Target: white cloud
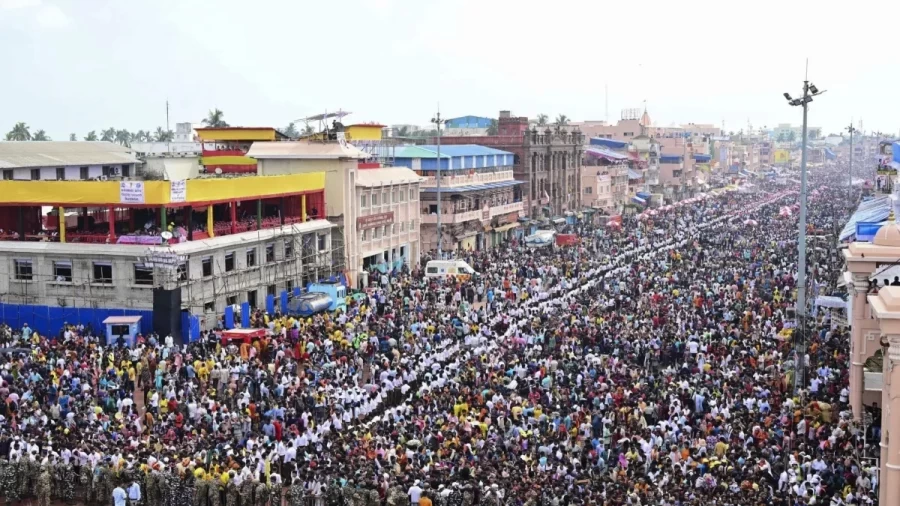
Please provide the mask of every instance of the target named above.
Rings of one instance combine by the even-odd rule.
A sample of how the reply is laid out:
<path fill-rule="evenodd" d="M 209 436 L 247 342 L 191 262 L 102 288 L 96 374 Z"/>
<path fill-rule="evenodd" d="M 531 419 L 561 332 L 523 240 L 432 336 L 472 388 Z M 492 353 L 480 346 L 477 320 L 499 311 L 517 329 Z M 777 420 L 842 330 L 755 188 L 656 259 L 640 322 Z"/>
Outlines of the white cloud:
<path fill-rule="evenodd" d="M 41 0 L 0 0 L 0 9 L 7 9 L 11 10 L 38 6 L 41 4 Z"/>
<path fill-rule="evenodd" d="M 57 6 L 48 4 L 40 8 L 36 14 L 36 19 L 39 25 L 46 28 L 58 28 L 66 26 L 70 23 L 69 17 Z M 20 0 L 24 2 L 28 0 Z"/>

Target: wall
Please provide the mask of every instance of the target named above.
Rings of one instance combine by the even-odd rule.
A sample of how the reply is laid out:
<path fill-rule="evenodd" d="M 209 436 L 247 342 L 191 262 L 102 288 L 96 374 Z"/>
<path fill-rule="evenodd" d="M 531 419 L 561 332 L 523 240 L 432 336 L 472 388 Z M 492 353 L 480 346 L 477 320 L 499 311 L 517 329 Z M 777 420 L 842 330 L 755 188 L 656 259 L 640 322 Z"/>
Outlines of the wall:
<path fill-rule="evenodd" d="M 96 309 L 65 307 L 57 307 L 41 305 L 24 305 L 0 303 L 0 322 L 7 324 L 14 330 L 21 329 L 24 324 L 43 335 L 58 335 L 64 324 L 82 324 L 91 326 L 95 335 L 105 336 L 105 326 L 102 322 L 110 316 L 142 316 L 141 325 L 141 333 L 145 334 L 153 332 L 153 312 L 133 309 Z"/>
<path fill-rule="evenodd" d="M 410 184 L 388 185 L 376 188 L 357 187 L 356 194 L 359 217 L 389 212 L 394 212 L 394 221 L 392 225 L 379 227 L 379 238 L 375 239 L 375 229 L 356 230 L 356 242 L 359 246 L 360 253 L 355 268 L 362 270 L 364 258 L 380 254 L 388 261 L 399 256 L 399 248 L 404 245 L 407 249 L 405 261 L 413 268 L 419 260 L 420 246 L 420 219 L 419 184 Z M 378 194 L 379 206 L 372 206 L 372 194 Z M 385 203 L 387 196 L 391 196 L 389 203 Z M 362 206 L 363 197 L 367 206 Z"/>
<path fill-rule="evenodd" d="M 147 157 L 142 168 L 143 174 L 154 174 L 172 181 L 192 179 L 199 177 L 201 167 L 198 156 L 191 156 L 189 157 Z"/>
<path fill-rule="evenodd" d="M 81 166 L 54 166 L 52 167 L 39 167 L 41 180 L 53 181 L 57 180 L 56 168 L 63 167 L 65 174 L 65 180 L 81 180 Z M 12 180 L 32 180 L 31 173 L 32 168 L 16 168 L 4 170 L 12 170 L 13 176 Z M 88 179 L 99 178 L 103 173 L 101 165 L 88 165 Z M 135 176 L 135 171 L 134 164 L 124 164 L 128 169 L 131 176 Z M 121 175 L 123 164 L 112 164 L 108 167 L 114 167 L 120 172 L 117 174 Z"/>

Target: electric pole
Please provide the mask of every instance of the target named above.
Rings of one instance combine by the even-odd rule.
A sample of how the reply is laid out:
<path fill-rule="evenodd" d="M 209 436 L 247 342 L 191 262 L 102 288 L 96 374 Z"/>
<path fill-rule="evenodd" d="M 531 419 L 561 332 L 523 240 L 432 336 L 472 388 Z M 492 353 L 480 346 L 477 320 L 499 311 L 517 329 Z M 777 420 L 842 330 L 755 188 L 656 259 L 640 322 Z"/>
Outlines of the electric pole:
<path fill-rule="evenodd" d="M 442 206 L 441 195 L 441 156 L 440 152 L 441 140 L 441 128 L 444 121 L 441 117 L 439 109 L 435 116 L 431 119 L 431 123 L 435 124 L 437 129 L 437 139 L 436 180 L 437 215 L 437 221 L 436 225 L 437 233 L 437 248 L 438 258 L 442 260 L 442 239 L 441 210 Z"/>
<path fill-rule="evenodd" d="M 853 125 L 851 119 L 851 123 L 847 129 L 850 134 L 850 144 L 849 165 L 849 169 L 850 177 L 849 175 L 848 198 L 848 206 L 852 206 L 852 189 L 853 167 L 853 136 L 857 129 Z"/>

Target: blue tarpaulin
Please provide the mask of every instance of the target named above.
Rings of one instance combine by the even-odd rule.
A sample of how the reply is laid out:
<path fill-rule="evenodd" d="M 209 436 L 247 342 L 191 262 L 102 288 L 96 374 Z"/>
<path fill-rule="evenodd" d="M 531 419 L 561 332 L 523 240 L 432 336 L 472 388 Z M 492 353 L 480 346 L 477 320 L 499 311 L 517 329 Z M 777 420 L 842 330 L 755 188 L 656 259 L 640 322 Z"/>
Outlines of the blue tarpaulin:
<path fill-rule="evenodd" d="M 896 141 L 892 143 L 892 158 L 894 163 L 900 164 L 900 141 Z"/>
<path fill-rule="evenodd" d="M 856 225 L 856 241 L 867 242 L 872 241 L 883 223 L 879 222 L 858 222 Z"/>
<path fill-rule="evenodd" d="M 694 154 L 693 158 L 696 162 L 703 163 L 709 163 L 711 160 L 711 155 L 705 154 Z"/>
<path fill-rule="evenodd" d="M 836 158 L 836 154 L 829 148 L 825 148 L 824 152 L 826 160 L 835 160 Z"/>
<path fill-rule="evenodd" d="M 585 149 L 585 153 L 592 156 L 603 158 L 613 161 L 628 160 L 629 158 L 627 155 L 613 151 L 612 150 L 599 147 L 589 147 Z"/>
<path fill-rule="evenodd" d="M 843 241 L 855 236 L 857 229 L 856 224 L 862 222 L 870 222 L 879 223 L 885 220 L 889 216 L 893 203 L 892 199 L 888 196 L 884 196 L 870 199 L 862 202 L 850 218 L 845 226 L 840 233 L 839 240 Z"/>
<path fill-rule="evenodd" d="M 100 308 L 96 309 L 68 307 L 57 307 L 40 305 L 14 304 L 8 304 L 0 303 L 0 322 L 7 323 L 13 330 L 18 330 L 26 323 L 33 329 L 45 335 L 57 335 L 65 324 L 82 324 L 86 326 L 90 325 L 96 335 L 101 335 L 106 327 L 102 322 L 110 316 L 141 316 L 141 331 L 145 334 L 153 332 L 153 312 L 149 310 L 117 309 Z"/>
<path fill-rule="evenodd" d="M 646 200 L 642 198 L 637 196 L 633 196 L 631 200 L 632 200 L 632 202 L 643 205 L 646 205 Z"/>
<path fill-rule="evenodd" d="M 625 148 L 628 144 L 627 142 L 610 139 L 594 137 L 590 139 L 589 144 L 592 146 L 603 146 L 616 149 L 620 149 Z"/>
<path fill-rule="evenodd" d="M 651 194 L 646 192 L 636 192 L 636 195 L 641 198 L 647 200 L 648 200 L 651 198 Z"/>

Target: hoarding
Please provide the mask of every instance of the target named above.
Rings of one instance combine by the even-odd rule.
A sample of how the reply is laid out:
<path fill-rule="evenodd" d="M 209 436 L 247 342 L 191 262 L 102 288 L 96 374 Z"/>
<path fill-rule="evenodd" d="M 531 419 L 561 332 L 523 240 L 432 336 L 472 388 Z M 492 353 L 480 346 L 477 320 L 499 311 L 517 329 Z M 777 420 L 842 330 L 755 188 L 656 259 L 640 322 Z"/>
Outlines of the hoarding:
<path fill-rule="evenodd" d="M 393 223 L 394 219 L 394 212 L 393 211 L 365 216 L 357 217 L 357 228 L 360 230 L 365 230 Z"/>
<path fill-rule="evenodd" d="M 780 163 L 785 164 L 790 163 L 791 160 L 790 151 L 786 149 L 775 149 L 773 156 L 773 163 Z"/>

